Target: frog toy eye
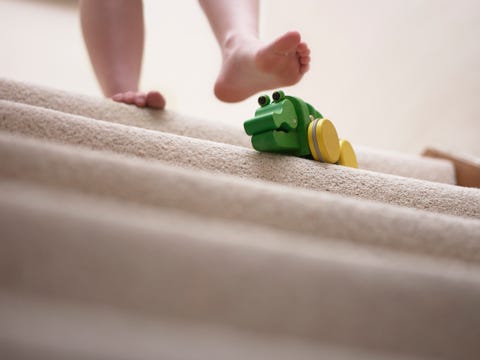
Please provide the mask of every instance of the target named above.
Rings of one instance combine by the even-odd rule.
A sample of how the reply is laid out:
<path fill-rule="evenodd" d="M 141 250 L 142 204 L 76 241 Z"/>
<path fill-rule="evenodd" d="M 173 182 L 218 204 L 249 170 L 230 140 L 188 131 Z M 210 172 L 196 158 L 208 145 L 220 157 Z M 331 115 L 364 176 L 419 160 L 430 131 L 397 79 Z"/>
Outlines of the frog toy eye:
<path fill-rule="evenodd" d="M 261 95 L 258 99 L 258 104 L 262 107 L 269 105 L 271 101 L 269 96 L 267 95 Z"/>
<path fill-rule="evenodd" d="M 278 102 L 282 101 L 285 97 L 285 95 L 283 91 L 280 90 L 275 92 L 272 95 L 273 101 L 277 103 Z"/>

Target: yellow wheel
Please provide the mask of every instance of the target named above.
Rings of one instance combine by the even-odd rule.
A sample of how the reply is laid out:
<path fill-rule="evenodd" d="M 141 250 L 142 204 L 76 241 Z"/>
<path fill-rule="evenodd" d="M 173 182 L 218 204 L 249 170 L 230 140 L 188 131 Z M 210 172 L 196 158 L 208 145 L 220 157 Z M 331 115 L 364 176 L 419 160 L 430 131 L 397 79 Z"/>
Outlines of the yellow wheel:
<path fill-rule="evenodd" d="M 358 164 L 356 156 L 353 148 L 351 144 L 346 140 L 341 139 L 339 145 L 340 143 L 340 156 L 338 161 L 337 164 L 345 166 L 354 168 L 358 168 Z"/>
<path fill-rule="evenodd" d="M 308 141 L 311 154 L 315 160 L 330 163 L 335 163 L 338 161 L 340 154 L 340 147 L 337 132 L 332 122 L 327 119 L 315 119 L 308 125 Z"/>

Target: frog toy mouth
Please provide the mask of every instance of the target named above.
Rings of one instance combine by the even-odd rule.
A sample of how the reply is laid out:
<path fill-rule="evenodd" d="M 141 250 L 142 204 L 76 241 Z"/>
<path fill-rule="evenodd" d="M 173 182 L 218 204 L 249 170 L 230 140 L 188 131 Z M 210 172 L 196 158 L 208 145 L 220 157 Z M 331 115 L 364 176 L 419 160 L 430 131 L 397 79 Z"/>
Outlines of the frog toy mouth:
<path fill-rule="evenodd" d="M 291 100 L 286 98 L 283 92 L 277 91 L 272 94 L 273 102 L 270 101 L 269 95 L 263 95 L 258 98 L 258 102 L 260 107 L 255 113 L 255 117 L 249 120 L 244 123 L 244 128 L 247 134 L 252 136 L 252 144 L 255 149 L 259 151 L 276 152 L 295 152 L 299 147 L 297 132 L 299 122 L 295 107 Z"/>

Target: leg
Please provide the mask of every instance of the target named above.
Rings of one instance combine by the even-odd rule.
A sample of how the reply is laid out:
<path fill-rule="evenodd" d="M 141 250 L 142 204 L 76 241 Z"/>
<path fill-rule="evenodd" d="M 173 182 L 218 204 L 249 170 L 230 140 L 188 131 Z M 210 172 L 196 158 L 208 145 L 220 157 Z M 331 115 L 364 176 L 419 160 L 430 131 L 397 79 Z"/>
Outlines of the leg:
<path fill-rule="evenodd" d="M 223 63 L 214 88 L 215 94 L 221 101 L 232 102 L 241 101 L 259 91 L 296 84 L 308 70 L 310 61 L 310 51 L 306 43 L 302 42 L 299 32 L 290 31 L 269 43 L 264 43 L 259 40 L 258 34 L 259 0 L 244 0 L 240 1 L 228 0 L 200 0 L 200 4 L 206 15 L 222 51 Z"/>
<path fill-rule="evenodd" d="M 143 4 L 141 0 L 80 0 L 80 12 L 82 29 L 88 52 L 96 75 L 105 96 L 111 97 L 115 100 L 142 107 L 146 106 L 161 108 L 165 107 L 165 101 L 160 93 L 156 92 L 142 93 L 138 91 L 138 86 L 142 62 L 144 38 L 143 11 Z"/>

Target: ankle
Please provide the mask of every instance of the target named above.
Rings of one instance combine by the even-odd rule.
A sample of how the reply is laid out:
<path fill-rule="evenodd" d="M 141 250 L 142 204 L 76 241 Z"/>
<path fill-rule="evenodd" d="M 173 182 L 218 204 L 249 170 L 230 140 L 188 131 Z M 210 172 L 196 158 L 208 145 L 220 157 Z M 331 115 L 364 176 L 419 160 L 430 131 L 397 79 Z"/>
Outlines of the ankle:
<path fill-rule="evenodd" d="M 223 54 L 230 52 L 239 48 L 243 46 L 249 46 L 252 44 L 259 42 L 258 35 L 251 33 L 253 34 L 242 32 L 231 32 L 226 35 L 224 39 L 221 43 L 220 46 Z"/>

